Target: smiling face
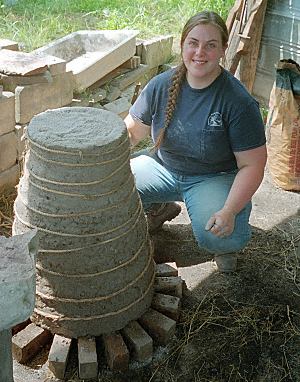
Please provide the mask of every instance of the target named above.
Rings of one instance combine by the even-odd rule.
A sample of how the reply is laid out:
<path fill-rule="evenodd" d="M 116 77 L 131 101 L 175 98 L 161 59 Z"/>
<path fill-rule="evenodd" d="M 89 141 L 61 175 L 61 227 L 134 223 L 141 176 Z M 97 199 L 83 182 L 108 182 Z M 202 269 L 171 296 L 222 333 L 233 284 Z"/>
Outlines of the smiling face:
<path fill-rule="evenodd" d="M 226 46 L 223 45 L 221 33 L 217 26 L 210 24 L 199 24 L 189 31 L 182 45 L 182 58 L 187 70 L 187 80 L 190 86 L 194 88 L 204 88 L 210 85 L 217 77 L 221 72 L 221 68 L 219 65 L 220 58 L 224 57 Z"/>

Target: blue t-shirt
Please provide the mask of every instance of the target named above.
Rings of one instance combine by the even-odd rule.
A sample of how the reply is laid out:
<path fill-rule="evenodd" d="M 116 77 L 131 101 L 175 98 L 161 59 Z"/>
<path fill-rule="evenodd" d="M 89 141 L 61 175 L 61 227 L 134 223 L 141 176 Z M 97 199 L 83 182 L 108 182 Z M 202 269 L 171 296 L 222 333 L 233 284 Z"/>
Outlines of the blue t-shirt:
<path fill-rule="evenodd" d="M 237 168 L 234 152 L 249 150 L 265 144 L 265 138 L 264 127 L 257 101 L 250 95 L 242 84 L 232 75 L 227 71 L 223 69 L 220 75 L 207 87 L 203 89 L 197 89 L 191 88 L 186 80 L 182 84 L 173 117 L 164 137 L 163 143 L 158 151 L 158 155 L 165 167 L 180 174 L 194 175 L 230 171 Z M 160 130 L 164 125 L 166 105 L 173 70 L 169 70 L 153 78 L 146 86 L 130 110 L 132 117 L 151 127 L 151 133 L 154 143 Z"/>

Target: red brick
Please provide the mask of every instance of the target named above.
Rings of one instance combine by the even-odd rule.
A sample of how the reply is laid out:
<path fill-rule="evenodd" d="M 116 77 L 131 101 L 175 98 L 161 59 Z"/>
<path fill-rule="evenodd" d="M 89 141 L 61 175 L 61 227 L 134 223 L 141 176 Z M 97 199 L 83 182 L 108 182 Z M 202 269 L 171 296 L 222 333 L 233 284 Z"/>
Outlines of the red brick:
<path fill-rule="evenodd" d="M 175 333 L 176 326 L 176 322 L 168 317 L 157 311 L 150 308 L 145 314 L 140 317 L 139 321 L 144 329 L 150 334 L 154 341 L 160 345 L 167 345 Z"/>
<path fill-rule="evenodd" d="M 129 361 L 129 352 L 124 341 L 122 337 L 119 333 L 113 333 L 111 334 L 107 334 L 103 335 L 103 339 L 105 350 L 108 365 L 111 370 L 118 371 L 125 371 L 128 369 Z"/>
<path fill-rule="evenodd" d="M 48 360 L 49 364 L 49 368 L 57 378 L 62 379 L 64 378 L 66 368 L 72 339 L 63 337 L 55 334 L 50 350 Z"/>
<path fill-rule="evenodd" d="M 163 294 L 157 293 L 155 293 L 152 302 L 152 308 L 167 316 L 172 319 L 176 321 L 178 321 L 180 313 L 181 299 L 178 297 Z"/>
<path fill-rule="evenodd" d="M 12 349 L 13 357 L 20 363 L 24 363 L 35 355 L 36 355 L 39 350 L 52 339 L 52 334 L 47 330 L 40 328 L 33 323 L 29 325 L 24 329 L 12 337 Z"/>
<path fill-rule="evenodd" d="M 122 330 L 122 334 L 124 339 L 127 344 L 131 354 L 132 358 L 140 362 L 144 362 L 148 361 L 152 359 L 153 349 L 153 340 L 140 325 L 137 321 L 132 321 Z"/>
<path fill-rule="evenodd" d="M 94 337 L 89 338 L 87 337 L 78 337 L 78 355 L 79 377 L 82 379 L 89 379 L 96 378 L 98 373 L 98 364 L 96 348 L 96 342 Z"/>

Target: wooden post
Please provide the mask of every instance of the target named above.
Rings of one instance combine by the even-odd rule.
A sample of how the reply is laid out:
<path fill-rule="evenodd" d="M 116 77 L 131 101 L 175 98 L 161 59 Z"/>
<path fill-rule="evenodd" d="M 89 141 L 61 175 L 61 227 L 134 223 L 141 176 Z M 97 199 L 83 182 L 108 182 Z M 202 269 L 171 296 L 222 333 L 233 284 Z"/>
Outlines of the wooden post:
<path fill-rule="evenodd" d="M 0 381 L 7 382 L 13 382 L 13 372 L 12 349 L 12 338 L 11 329 L 6 330 L 0 331 L 0 366 L 1 364 L 0 371 Z"/>

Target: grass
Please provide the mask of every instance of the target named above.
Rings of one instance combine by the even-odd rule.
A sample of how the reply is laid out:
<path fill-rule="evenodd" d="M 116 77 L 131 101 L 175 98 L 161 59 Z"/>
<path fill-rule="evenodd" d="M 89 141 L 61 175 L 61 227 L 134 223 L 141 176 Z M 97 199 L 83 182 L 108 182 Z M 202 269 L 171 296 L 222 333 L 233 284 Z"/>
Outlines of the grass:
<path fill-rule="evenodd" d="M 56 0 L 18 0 L 14 6 L 5 6 L 6 0 L 0 0 L 0 15 L 1 19 L 0 28 L 0 37 L 10 39 L 19 42 L 25 51 L 30 51 L 64 35 L 80 29 L 140 29 L 140 37 L 149 37 L 160 34 L 173 34 L 175 37 L 179 35 L 183 25 L 188 18 L 195 13 L 204 9 L 210 9 L 218 12 L 226 19 L 229 9 L 233 6 L 234 0 L 188 0 L 184 1 L 174 0 L 154 0 L 150 2 L 146 0 Z"/>

